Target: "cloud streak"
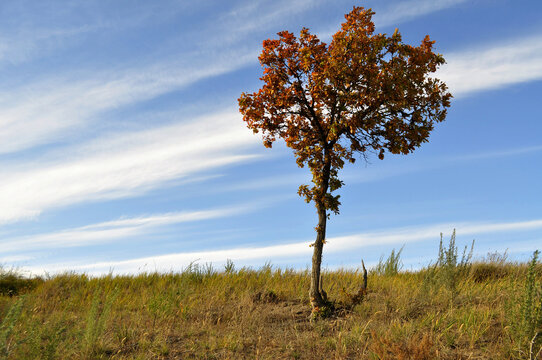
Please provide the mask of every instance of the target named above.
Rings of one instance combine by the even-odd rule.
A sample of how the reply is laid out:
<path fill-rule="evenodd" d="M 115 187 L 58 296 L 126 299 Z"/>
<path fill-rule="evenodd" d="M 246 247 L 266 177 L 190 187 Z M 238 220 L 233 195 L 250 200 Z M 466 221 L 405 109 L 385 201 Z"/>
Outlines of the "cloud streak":
<path fill-rule="evenodd" d="M 194 174 L 223 166 L 253 160 L 256 156 L 246 150 L 259 141 L 252 133 L 243 126 L 238 114 L 232 111 L 226 111 L 184 123 L 168 125 L 148 130 L 129 133 L 124 133 L 66 150 L 76 155 L 74 159 L 53 160 L 44 160 L 43 164 L 30 163 L 26 165 L 27 169 L 20 169 L 24 165 L 18 165 L 18 170 L 8 168 L 0 179 L 0 195 L 3 205 L 0 209 L 0 224 L 35 217 L 45 210 L 90 201 L 119 198 L 141 194 L 174 179 L 188 179 Z"/>
<path fill-rule="evenodd" d="M 50 52 L 56 48 L 63 47 L 59 44 L 65 44 L 82 35 L 105 29 L 111 27 L 105 24 L 94 24 L 92 25 L 83 25 L 76 27 L 69 28 L 45 29 L 19 29 L 18 33 L 7 36 L 5 32 L 0 38 L 0 66 L 8 64 L 17 64 L 27 62 Z"/>
<path fill-rule="evenodd" d="M 242 53 L 225 52 L 212 59 L 203 60 L 194 58 L 185 59 L 184 65 L 174 62 L 167 62 L 121 71 L 108 71 L 101 74 L 97 73 L 76 74 L 62 78 L 49 79 L 4 93 L 0 98 L 0 154 L 14 152 L 55 141 L 80 128 L 87 122 L 96 121 L 95 117 L 105 111 L 148 100 L 158 96 L 184 87 L 207 78 L 227 73 L 254 61 L 255 56 L 252 52 Z M 81 79 L 74 82 L 72 78 Z"/>
<path fill-rule="evenodd" d="M 454 157 L 449 158 L 444 160 L 452 161 L 456 161 L 457 160 L 461 161 L 476 160 L 481 160 L 498 158 L 500 159 L 504 157 L 523 155 L 542 151 L 542 145 L 537 146 L 532 146 L 516 148 L 507 149 L 494 151 L 470 154 L 461 155 Z"/>
<path fill-rule="evenodd" d="M 205 263 L 223 263 L 228 259 L 241 262 L 252 260 L 264 260 L 303 257 L 309 258 L 312 250 L 308 245 L 313 241 L 303 241 L 294 243 L 260 247 L 242 247 L 210 251 L 204 251 L 172 254 L 118 261 L 104 262 L 81 265 L 71 265 L 68 270 L 85 272 L 95 275 L 105 274 L 113 270 L 119 274 L 153 270 L 165 272 L 179 270 L 196 260 Z M 500 232 L 524 231 L 542 228 L 542 219 L 528 221 L 495 223 L 465 223 L 453 225 L 449 224 L 438 224 L 426 226 L 402 228 L 391 230 L 357 234 L 327 239 L 326 252 L 328 254 L 350 251 L 369 246 L 389 244 L 401 244 L 417 242 L 438 238 L 438 234 L 444 230 L 451 231 L 454 227 L 462 235 L 473 235 Z M 66 265 L 57 265 L 53 264 L 48 266 L 26 268 L 34 273 L 67 271 Z M 149 264 L 153 264 L 154 269 L 145 268 Z"/>
<path fill-rule="evenodd" d="M 410 1 L 404 1 L 391 7 L 377 11 L 374 18 L 375 24 L 378 26 L 388 26 L 393 25 L 435 12 L 440 11 L 466 2 L 469 0 L 412 0 Z"/>
<path fill-rule="evenodd" d="M 250 204 L 209 210 L 174 212 L 137 217 L 124 218 L 51 233 L 4 239 L 0 250 L 0 254 L 4 253 L 23 252 L 29 249 L 33 251 L 45 249 L 77 247 L 109 243 L 116 240 L 132 238 L 146 234 L 154 228 L 175 224 L 195 222 L 239 215 L 255 209 L 256 205 Z M 20 261 L 30 259 L 23 255 L 13 255 L 0 259 L 16 259 Z"/>
<path fill-rule="evenodd" d="M 198 5 L 197 3 L 177 2 L 171 3 L 161 2 L 162 7 L 152 4 L 132 4 L 129 8 L 121 5 L 116 8 L 114 3 L 109 9 L 103 9 L 99 3 L 76 2 L 66 2 L 53 4 L 44 2 L 36 3 L 32 1 L 19 0 L 13 4 L 3 4 L 0 25 L 0 66 L 9 64 L 14 65 L 20 65 L 70 48 L 80 46 L 87 36 L 106 32 L 111 35 L 118 31 L 123 31 L 149 25 L 154 25 L 158 21 L 166 21 L 171 17 Z"/>
<path fill-rule="evenodd" d="M 468 94 L 485 90 L 498 89 L 509 85 L 542 79 L 542 35 L 537 35 L 526 39 L 512 40 L 505 44 L 474 50 L 445 54 L 447 64 L 437 71 L 437 76 L 446 82 L 455 98 L 464 96 Z"/>

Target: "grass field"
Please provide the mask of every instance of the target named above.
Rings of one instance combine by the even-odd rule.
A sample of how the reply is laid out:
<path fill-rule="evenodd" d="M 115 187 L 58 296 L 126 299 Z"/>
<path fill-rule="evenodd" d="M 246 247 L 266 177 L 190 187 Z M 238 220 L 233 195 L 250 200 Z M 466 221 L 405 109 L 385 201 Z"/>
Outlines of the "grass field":
<path fill-rule="evenodd" d="M 368 294 L 360 305 L 349 307 L 349 294 L 355 293 L 362 281 L 361 273 L 351 270 L 324 272 L 325 287 L 337 310 L 330 318 L 310 322 L 310 307 L 308 303 L 309 272 L 273 268 L 269 264 L 257 270 L 243 268 L 237 270 L 232 262 L 224 269 L 214 269 L 209 266 L 191 266 L 181 273 L 90 278 L 85 275 L 67 274 L 46 278 L 26 279 L 12 271 L 2 270 L 0 277 L 0 358 L 17 359 L 541 359 L 542 335 L 534 337 L 542 328 L 542 268 L 535 258 L 527 264 L 509 263 L 504 256 L 496 254 L 473 261 L 468 254 L 459 257 L 454 243 L 442 248 L 434 264 L 416 272 L 400 272 L 400 253 L 394 253 L 369 272 Z"/>

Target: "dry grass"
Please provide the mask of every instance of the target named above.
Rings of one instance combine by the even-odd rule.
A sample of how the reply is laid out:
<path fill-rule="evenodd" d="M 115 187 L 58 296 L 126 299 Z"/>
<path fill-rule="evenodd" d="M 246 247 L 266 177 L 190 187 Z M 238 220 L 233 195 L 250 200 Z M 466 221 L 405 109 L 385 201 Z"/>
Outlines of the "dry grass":
<path fill-rule="evenodd" d="M 470 265 L 469 271 L 459 278 L 452 289 L 428 278 L 441 276 L 432 269 L 388 275 L 372 272 L 369 276 L 369 293 L 363 303 L 330 319 L 310 322 L 310 308 L 308 303 L 309 273 L 290 270 L 272 269 L 269 265 L 259 270 L 243 269 L 218 272 L 208 267 L 193 266 L 180 274 L 146 274 L 133 277 L 111 276 L 91 278 L 84 275 L 66 274 L 42 280 L 21 280 L 18 288 L 0 296 L 0 358 L 13 359 L 418 359 L 528 359 L 528 350 L 513 325 L 516 320 L 513 315 L 520 305 L 527 271 L 527 265 L 487 260 Z M 329 297 L 337 302 L 337 309 L 347 300 L 346 294 L 356 292 L 362 280 L 362 274 L 355 271 L 340 270 L 324 274 Z M 541 270 L 537 268 L 537 280 L 540 284 Z"/>

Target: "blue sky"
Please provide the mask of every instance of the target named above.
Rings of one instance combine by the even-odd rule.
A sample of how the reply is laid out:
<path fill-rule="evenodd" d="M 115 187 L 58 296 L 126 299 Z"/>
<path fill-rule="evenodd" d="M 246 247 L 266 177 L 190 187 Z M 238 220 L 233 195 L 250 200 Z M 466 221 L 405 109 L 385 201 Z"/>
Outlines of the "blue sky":
<path fill-rule="evenodd" d="M 304 26 L 327 42 L 354 5 L 374 8 L 377 32 L 392 33 L 397 26 L 407 43 L 416 44 L 428 33 L 448 62 L 435 75 L 448 83 L 454 98 L 446 121 L 438 125 L 429 142 L 408 156 L 392 156 L 349 165 L 342 172 L 341 215 L 331 217 L 322 265 L 329 268 L 358 266 L 361 258 L 374 265 L 382 255 L 403 246 L 405 268 L 418 267 L 435 258 L 441 231 L 447 240 L 455 227 L 460 247 L 476 239 L 475 252 L 480 257 L 491 251 L 508 251 L 511 259 L 524 260 L 537 248 L 542 248 L 542 120 L 539 107 L 542 96 L 542 3 L 534 0 L 422 0 L 353 2 L 340 0 L 210 1 L 98 1 L 14 1 L 0 3 L 0 264 L 39 274 L 70 270 L 92 274 L 180 270 L 193 261 L 221 266 L 230 258 L 238 266 L 260 266 L 268 261 L 277 266 L 305 269 L 309 265 L 317 213 L 296 194 L 298 185 L 309 181 L 308 170 L 297 168 L 292 154 L 282 143 L 266 150 L 258 137 L 245 127 L 237 108 L 239 94 L 259 89 L 261 70 L 257 60 L 262 41 L 285 29 L 297 33 Z"/>

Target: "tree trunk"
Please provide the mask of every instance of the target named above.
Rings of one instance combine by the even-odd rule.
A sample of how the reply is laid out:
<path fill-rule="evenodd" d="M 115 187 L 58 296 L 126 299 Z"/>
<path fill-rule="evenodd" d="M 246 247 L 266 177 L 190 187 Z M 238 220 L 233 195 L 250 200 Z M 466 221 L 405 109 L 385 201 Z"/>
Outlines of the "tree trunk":
<path fill-rule="evenodd" d="M 331 160 L 328 145 L 324 146 L 324 161 L 322 171 L 322 177 L 319 189 L 318 197 L 315 199 L 315 203 L 318 215 L 318 225 L 316 229 L 317 233 L 316 239 L 313 245 L 314 249 L 312 260 L 311 283 L 309 294 L 309 296 L 313 312 L 316 313 L 326 305 L 327 301 L 327 296 L 322 289 L 321 282 L 321 270 L 322 252 L 326 234 L 327 211 L 325 202 L 325 197 L 328 191 L 331 166 Z M 319 183 L 316 181 L 315 185 Z"/>
<path fill-rule="evenodd" d="M 327 216 L 325 208 L 323 204 L 317 204 L 318 217 L 319 219 L 317 229 L 317 235 L 316 240 L 313 245 L 314 249 L 312 260 L 311 285 L 309 295 L 311 304 L 314 311 L 325 305 L 325 300 L 321 292 L 320 282 L 321 278 L 320 277 L 322 254 L 326 231 L 326 226 Z"/>

